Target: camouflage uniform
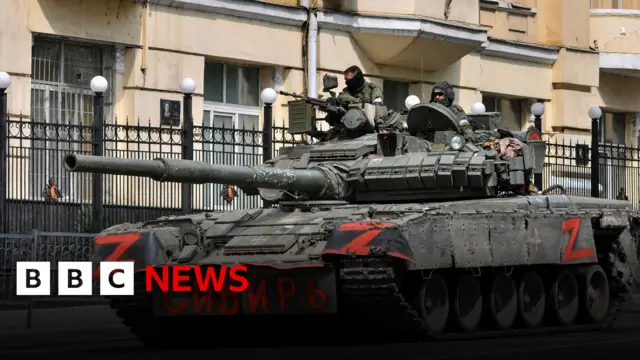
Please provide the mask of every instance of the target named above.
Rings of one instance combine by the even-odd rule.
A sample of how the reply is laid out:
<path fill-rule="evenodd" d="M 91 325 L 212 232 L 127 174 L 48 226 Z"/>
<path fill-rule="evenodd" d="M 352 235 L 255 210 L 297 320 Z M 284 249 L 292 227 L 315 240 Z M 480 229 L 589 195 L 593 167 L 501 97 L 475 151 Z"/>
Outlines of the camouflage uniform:
<path fill-rule="evenodd" d="M 382 103 L 383 93 L 380 87 L 365 81 L 364 76 L 360 68 L 356 66 L 353 66 L 345 70 L 345 76 L 348 72 L 354 75 L 352 79 L 346 81 L 347 85 L 337 97 L 341 103 L 364 103 L 373 104 L 375 107 L 375 116 L 374 120 L 377 127 L 382 124 L 388 119 L 388 110 Z"/>
<path fill-rule="evenodd" d="M 436 102 L 448 107 L 452 111 L 459 121 L 461 132 L 466 142 L 476 143 L 477 141 L 471 123 L 465 118 L 467 117 L 465 111 L 458 104 L 454 104 L 455 98 L 455 93 L 451 85 L 448 82 L 444 81 L 435 84 L 432 90 L 431 95 L 430 102 Z M 439 101 L 435 100 L 435 90 L 441 90 L 445 95 L 444 99 Z"/>

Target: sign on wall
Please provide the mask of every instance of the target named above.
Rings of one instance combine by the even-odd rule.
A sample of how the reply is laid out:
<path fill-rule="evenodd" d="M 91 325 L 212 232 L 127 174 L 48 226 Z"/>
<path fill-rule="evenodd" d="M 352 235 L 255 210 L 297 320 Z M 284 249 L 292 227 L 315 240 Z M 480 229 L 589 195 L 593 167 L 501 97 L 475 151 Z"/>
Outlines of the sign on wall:
<path fill-rule="evenodd" d="M 180 113 L 181 103 L 180 101 L 161 99 L 160 102 L 160 121 L 161 125 L 168 126 L 180 126 Z"/>

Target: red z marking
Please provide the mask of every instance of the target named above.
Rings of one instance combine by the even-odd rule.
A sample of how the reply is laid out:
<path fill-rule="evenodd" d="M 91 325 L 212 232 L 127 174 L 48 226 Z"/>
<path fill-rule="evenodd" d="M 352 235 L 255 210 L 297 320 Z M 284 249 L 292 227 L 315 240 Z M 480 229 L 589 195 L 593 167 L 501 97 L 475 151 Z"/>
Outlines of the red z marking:
<path fill-rule="evenodd" d="M 340 231 L 365 231 L 364 233 L 357 236 L 345 246 L 338 251 L 345 255 L 347 252 L 358 255 L 367 255 L 370 249 L 367 245 L 377 236 L 383 231 L 382 229 L 393 226 L 393 223 L 365 222 L 359 222 L 357 223 L 350 223 L 344 224 L 340 227 Z"/>
<path fill-rule="evenodd" d="M 562 227 L 562 234 L 571 231 L 570 239 L 567 246 L 564 251 L 562 258 L 562 262 L 565 262 L 583 259 L 586 258 L 596 259 L 596 256 L 593 250 L 589 248 L 579 249 L 575 250 L 574 248 L 580 225 L 582 219 L 576 218 L 571 219 L 563 220 Z"/>
<path fill-rule="evenodd" d="M 140 238 L 141 234 L 119 234 L 117 235 L 109 235 L 96 238 L 95 243 L 97 245 L 118 244 L 112 253 L 106 258 L 101 261 L 109 262 L 116 261 L 120 260 L 120 257 Z M 98 276 L 100 272 L 100 267 L 98 267 L 93 275 L 94 278 Z"/>

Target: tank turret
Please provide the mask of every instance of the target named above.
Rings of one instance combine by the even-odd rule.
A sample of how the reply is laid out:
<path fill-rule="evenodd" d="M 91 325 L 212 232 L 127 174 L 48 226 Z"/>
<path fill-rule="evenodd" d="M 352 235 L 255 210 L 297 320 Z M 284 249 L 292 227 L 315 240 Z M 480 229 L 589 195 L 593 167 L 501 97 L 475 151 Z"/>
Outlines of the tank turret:
<path fill-rule="evenodd" d="M 394 132 L 366 134 L 355 139 L 281 148 L 279 156 L 260 166 L 237 166 L 213 164 L 189 160 L 171 159 L 139 160 L 68 154 L 64 161 L 67 171 L 150 177 L 157 181 L 200 184 L 205 183 L 228 184 L 238 186 L 248 195 L 260 195 L 267 201 L 339 200 L 353 203 L 376 202 L 380 203 L 416 200 L 424 202 L 447 199 L 468 199 L 494 197 L 507 193 L 526 193 L 526 189 L 531 183 L 532 174 L 542 163 L 536 156 L 533 147 L 515 139 L 500 146 L 489 148 L 466 142 L 460 134 L 460 128 L 456 119 L 449 109 L 439 104 L 417 104 L 408 111 L 407 120 L 409 134 Z"/>

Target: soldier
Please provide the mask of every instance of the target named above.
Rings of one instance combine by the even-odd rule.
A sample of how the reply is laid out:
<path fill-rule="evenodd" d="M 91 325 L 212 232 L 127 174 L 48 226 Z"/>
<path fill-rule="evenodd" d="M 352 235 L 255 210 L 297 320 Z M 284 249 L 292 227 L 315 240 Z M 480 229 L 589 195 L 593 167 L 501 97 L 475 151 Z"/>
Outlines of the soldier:
<path fill-rule="evenodd" d="M 344 78 L 347 86 L 343 90 L 338 96 L 338 100 L 344 103 L 367 103 L 375 105 L 375 118 L 374 120 L 377 127 L 381 125 L 387 120 L 388 110 L 383 104 L 383 93 L 381 88 L 371 83 L 365 81 L 363 73 L 359 67 L 354 65 L 348 68 L 344 71 Z"/>
<path fill-rule="evenodd" d="M 455 93 L 452 86 L 447 81 L 443 81 L 435 84 L 432 90 L 430 101 L 432 103 L 438 103 L 447 107 L 452 111 L 459 121 L 460 126 L 463 136 L 467 142 L 475 143 L 477 142 L 472 125 L 466 117 L 466 113 L 458 104 L 454 104 L 455 98 Z"/>

